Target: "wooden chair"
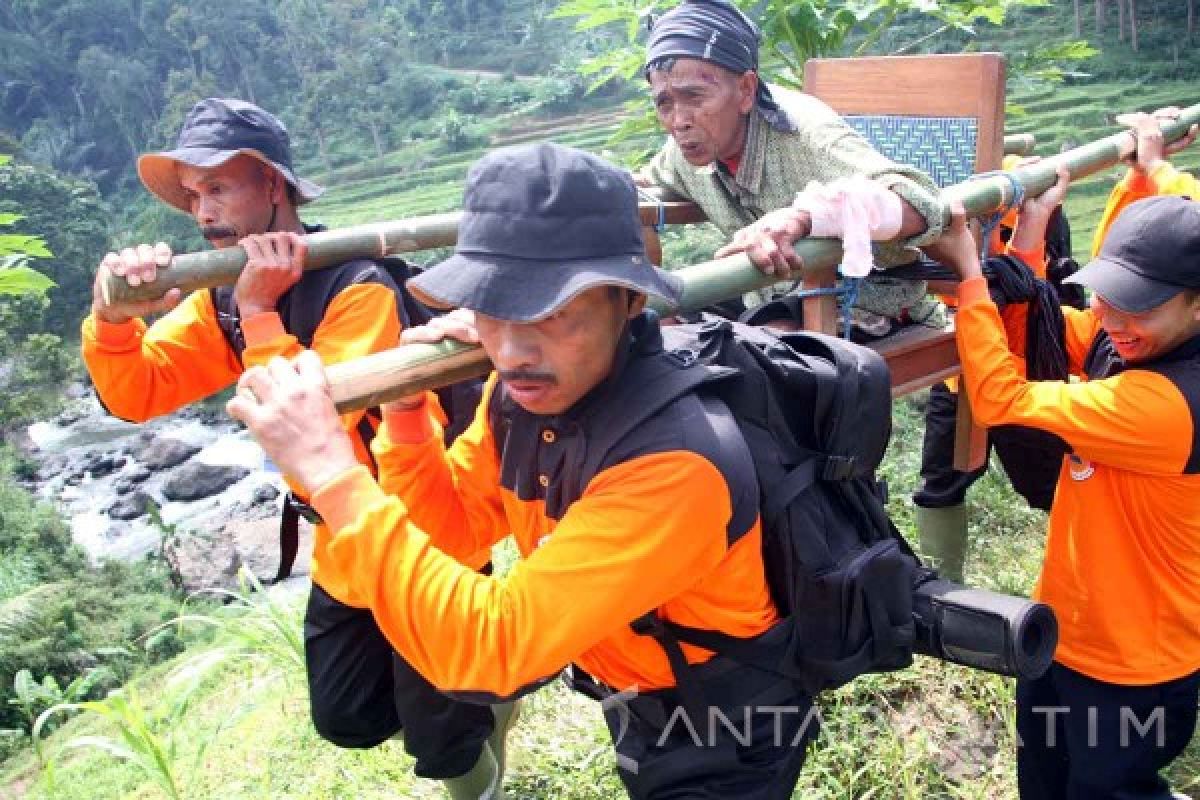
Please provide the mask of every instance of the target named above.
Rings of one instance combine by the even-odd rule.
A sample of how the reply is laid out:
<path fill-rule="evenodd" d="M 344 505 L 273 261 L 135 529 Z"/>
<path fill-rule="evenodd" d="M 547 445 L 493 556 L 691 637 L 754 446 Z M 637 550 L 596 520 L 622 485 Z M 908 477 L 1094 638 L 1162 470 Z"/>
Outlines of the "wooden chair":
<path fill-rule="evenodd" d="M 805 67 L 805 91 L 825 101 L 880 151 L 896 162 L 913 165 L 927 173 L 941 188 L 968 179 L 971 174 L 1000 169 L 1004 151 L 1005 62 L 999 53 L 810 60 Z M 880 342 L 876 347 L 890 363 L 895 394 L 905 394 L 934 384 L 961 371 L 952 330 L 942 331 L 913 327 Z M 986 432 L 971 422 L 969 406 L 960 395 L 955 461 L 958 468 L 967 469 L 981 465 L 986 456 Z M 807 301 L 815 308 L 806 317 L 825 325 L 836 312 L 836 300 L 823 295 Z M 806 286 L 831 287 L 837 278 L 832 270 L 822 270 L 804 280 Z M 952 285 L 931 285 L 932 290 L 952 294 Z"/>

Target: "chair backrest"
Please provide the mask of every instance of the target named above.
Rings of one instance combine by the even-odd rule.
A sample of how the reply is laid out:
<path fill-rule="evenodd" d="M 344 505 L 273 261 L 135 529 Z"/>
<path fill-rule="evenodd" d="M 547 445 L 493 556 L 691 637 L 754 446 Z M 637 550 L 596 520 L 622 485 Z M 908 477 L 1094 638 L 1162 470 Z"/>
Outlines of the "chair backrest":
<path fill-rule="evenodd" d="M 895 161 L 914 166 L 928 173 L 940 187 L 963 181 L 972 173 L 1000 169 L 1003 154 L 1005 58 L 997 53 L 970 54 L 901 56 L 809 60 L 805 66 L 804 91 L 819 98 L 838 112 L 878 150 Z"/>

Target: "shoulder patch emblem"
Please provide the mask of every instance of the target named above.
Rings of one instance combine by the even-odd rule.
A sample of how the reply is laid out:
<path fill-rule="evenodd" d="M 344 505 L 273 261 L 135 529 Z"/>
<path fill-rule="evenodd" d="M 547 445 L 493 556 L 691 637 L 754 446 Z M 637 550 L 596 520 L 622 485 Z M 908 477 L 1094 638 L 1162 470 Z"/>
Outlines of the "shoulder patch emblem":
<path fill-rule="evenodd" d="M 1075 454 L 1067 454 L 1068 462 L 1071 478 L 1076 481 L 1084 481 L 1092 477 L 1095 472 L 1095 465 L 1091 462 L 1082 458 Z"/>

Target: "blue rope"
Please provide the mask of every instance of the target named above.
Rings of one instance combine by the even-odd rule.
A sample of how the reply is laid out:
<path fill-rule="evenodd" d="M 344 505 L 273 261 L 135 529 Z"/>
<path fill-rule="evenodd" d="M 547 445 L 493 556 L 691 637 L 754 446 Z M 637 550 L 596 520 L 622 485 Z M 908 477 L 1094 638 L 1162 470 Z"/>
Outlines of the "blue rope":
<path fill-rule="evenodd" d="M 972 175 L 968 180 L 977 180 L 992 177 L 1002 177 L 1009 181 L 1011 189 L 1011 200 L 1007 203 L 1003 203 L 993 214 L 981 219 L 981 261 L 988 257 L 988 248 L 992 235 L 1008 211 L 1015 208 L 1019 208 L 1025 199 L 1026 191 L 1024 185 L 1016 179 L 1012 172 L 1006 171 L 991 171 Z"/>
<path fill-rule="evenodd" d="M 844 284 L 847 288 L 845 295 L 839 302 L 843 328 L 843 338 L 850 340 L 852 327 L 851 309 L 857 301 L 860 289 L 865 278 L 844 278 Z"/>
<path fill-rule="evenodd" d="M 849 339 L 852 325 L 851 314 L 851 309 L 856 302 L 863 279 L 859 278 L 844 278 L 841 285 L 834 287 L 825 287 L 800 290 L 790 293 L 794 296 L 801 298 L 827 296 L 839 296 L 839 314 L 841 318 L 843 332 L 842 333 L 843 338 Z"/>
<path fill-rule="evenodd" d="M 655 196 L 643 190 L 641 187 L 637 187 L 637 191 L 639 198 L 648 202 L 652 202 L 656 204 L 658 213 L 658 220 L 653 226 L 654 230 L 661 235 L 666 227 L 666 214 L 665 205 L 661 198 Z"/>

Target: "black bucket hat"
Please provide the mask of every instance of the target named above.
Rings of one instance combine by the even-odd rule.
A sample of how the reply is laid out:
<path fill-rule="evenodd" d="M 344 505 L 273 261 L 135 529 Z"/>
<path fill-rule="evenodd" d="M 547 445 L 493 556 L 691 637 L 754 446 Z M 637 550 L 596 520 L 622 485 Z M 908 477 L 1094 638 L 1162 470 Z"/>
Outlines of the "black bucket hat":
<path fill-rule="evenodd" d="M 323 188 L 295 175 L 292 165 L 289 134 L 279 119 L 257 106 L 237 99 L 209 98 L 198 102 L 186 117 L 175 149 L 159 153 L 145 154 L 138 159 L 137 171 L 146 188 L 166 203 L 186 213 L 190 211 L 189 197 L 180 184 L 176 167 L 180 163 L 201 168 L 217 167 L 240 154 L 251 156 L 275 168 L 295 190 L 298 204 L 310 202 L 322 194 Z"/>
<path fill-rule="evenodd" d="M 655 267 L 645 254 L 635 185 L 629 172 L 583 151 L 551 143 L 507 147 L 490 153 L 475 164 L 468 174 L 455 254 L 407 282 L 408 289 L 423 302 L 436 308 L 462 307 L 507 321 L 532 322 L 545 318 L 584 291 L 602 285 L 621 286 L 677 304 L 683 290 L 679 279 Z"/>
<path fill-rule="evenodd" d="M 1147 311 L 1166 303 L 1181 291 L 1200 288 L 1200 204 L 1189 198 L 1177 196 L 1158 196 L 1137 201 L 1124 209 L 1111 227 L 1096 258 L 1063 282 L 1080 284 L 1089 288 L 1111 305 L 1123 311 L 1133 313 Z"/>

